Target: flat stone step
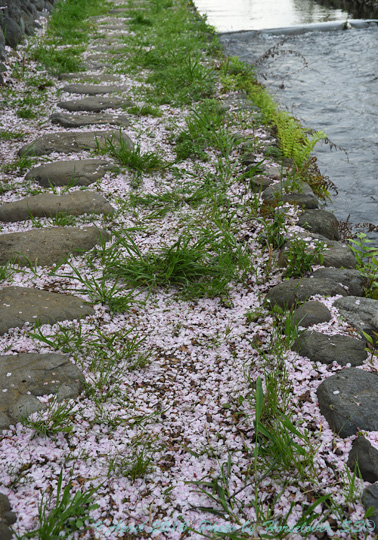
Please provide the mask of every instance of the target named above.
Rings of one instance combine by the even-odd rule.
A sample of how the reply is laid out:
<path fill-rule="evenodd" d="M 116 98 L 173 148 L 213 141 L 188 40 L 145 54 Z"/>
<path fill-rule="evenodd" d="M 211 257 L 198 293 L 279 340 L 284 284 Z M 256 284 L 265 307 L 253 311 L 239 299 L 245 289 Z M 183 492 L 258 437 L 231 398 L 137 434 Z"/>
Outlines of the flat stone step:
<path fill-rule="evenodd" d="M 109 51 L 124 51 L 126 46 L 124 42 L 123 44 L 118 41 L 111 40 L 107 39 L 106 41 L 105 39 L 103 44 L 101 43 L 95 46 L 91 46 L 91 50 L 96 51 L 102 52 Z"/>
<path fill-rule="evenodd" d="M 103 24 L 99 23 L 97 28 L 99 32 L 104 31 L 117 31 L 125 29 L 125 25 L 124 23 L 116 25 L 114 24 Z"/>
<path fill-rule="evenodd" d="M 67 128 L 73 128 L 88 125 L 117 125 L 125 127 L 129 126 L 130 123 L 127 117 L 122 115 L 115 115 L 104 113 L 97 113 L 85 115 L 72 115 L 56 112 L 50 118 L 51 122 Z"/>
<path fill-rule="evenodd" d="M 45 193 L 34 196 L 28 197 L 19 201 L 7 203 L 0 207 L 0 221 L 9 222 L 15 222 L 30 219 L 30 216 L 37 217 L 55 217 L 58 213 L 76 216 L 86 213 L 107 214 L 113 213 L 114 209 L 110 203 L 99 193 L 86 190 L 60 195 Z"/>
<path fill-rule="evenodd" d="M 54 394 L 59 401 L 65 399 L 77 397 L 82 392 L 84 377 L 80 370 L 71 362 L 68 356 L 54 353 L 43 354 L 39 353 L 23 353 L 15 355 L 4 355 L 0 356 L 0 396 L 0 431 L 20 421 L 22 417 L 47 408 L 46 404 L 38 400 L 37 396 Z"/>
<path fill-rule="evenodd" d="M 118 92 L 123 92 L 129 89 L 125 86 L 109 85 L 93 85 L 76 83 L 74 84 L 68 84 L 61 89 L 66 92 L 77 94 L 84 94 L 93 95 L 106 94 Z"/>
<path fill-rule="evenodd" d="M 101 17 L 101 20 L 99 20 L 99 24 L 114 24 L 114 22 L 127 23 L 130 19 L 130 17 L 122 17 L 124 18 L 118 17 L 119 18 L 112 17 L 108 17 L 104 16 L 106 17 Z"/>
<path fill-rule="evenodd" d="M 64 73 L 60 74 L 58 78 L 61 80 L 75 80 L 88 81 L 96 83 L 107 82 L 119 81 L 119 76 L 111 74 L 90 74 L 83 72 L 77 73 Z"/>
<path fill-rule="evenodd" d="M 131 32 L 125 28 L 124 30 L 117 32 L 118 31 L 114 31 L 106 38 L 102 37 L 104 36 L 93 37 L 93 40 L 102 40 L 106 39 L 110 40 L 117 39 L 122 39 L 123 37 L 132 35 L 132 32 Z"/>
<path fill-rule="evenodd" d="M 55 162 L 33 168 L 25 177 L 26 180 L 35 180 L 45 187 L 49 187 L 50 184 L 57 186 L 64 186 L 70 184 L 86 186 L 101 178 L 115 166 L 111 162 L 99 159 L 87 159 L 78 161 L 75 160 Z"/>
<path fill-rule="evenodd" d="M 13 261 L 23 266 L 27 265 L 29 260 L 33 265 L 46 266 L 50 266 L 64 260 L 72 253 L 76 252 L 76 254 L 88 251 L 96 245 L 107 238 L 107 233 L 94 227 L 87 227 L 83 228 L 73 227 L 56 227 L 52 228 L 43 228 L 35 229 L 23 232 L 4 234 L 0 234 L 0 265 L 5 265 L 8 261 Z"/>
<path fill-rule="evenodd" d="M 111 66 L 112 61 L 121 59 L 122 58 L 128 57 L 130 55 L 127 53 L 122 54 L 120 53 L 114 53 L 106 52 L 108 53 L 102 52 L 104 53 L 98 52 L 100 53 L 91 54 L 87 56 L 84 60 L 84 66 L 88 65 L 88 62 L 109 62 Z"/>
<path fill-rule="evenodd" d="M 125 13 L 130 12 L 130 8 L 114 8 L 116 9 L 111 9 L 107 12 L 110 14 L 114 14 Z"/>
<path fill-rule="evenodd" d="M 90 132 L 77 132 L 57 133 L 44 135 L 32 143 L 23 146 L 18 152 L 19 156 L 23 156 L 27 155 L 34 156 L 40 156 L 49 154 L 53 152 L 72 153 L 76 153 L 85 150 L 96 150 L 98 145 L 105 145 L 108 140 L 113 140 L 114 144 L 119 144 L 121 138 L 125 144 L 131 148 L 132 144 L 131 139 L 125 134 L 118 131 L 92 131 Z"/>
<path fill-rule="evenodd" d="M 102 97 L 89 97 L 83 99 L 64 102 L 59 102 L 58 105 L 61 108 L 66 110 L 70 112 L 100 112 L 104 110 L 111 109 L 123 109 L 132 105 L 132 103 L 129 99 L 121 98 L 112 97 L 114 98 Z"/>
<path fill-rule="evenodd" d="M 60 321 L 79 319 L 94 315 L 95 312 L 92 306 L 86 303 L 81 299 L 71 295 L 61 294 L 36 289 L 13 286 L 0 288 L 0 334 L 4 334 L 11 328 L 20 328 L 27 322 L 34 323 L 38 321 L 42 324 L 54 324 Z"/>

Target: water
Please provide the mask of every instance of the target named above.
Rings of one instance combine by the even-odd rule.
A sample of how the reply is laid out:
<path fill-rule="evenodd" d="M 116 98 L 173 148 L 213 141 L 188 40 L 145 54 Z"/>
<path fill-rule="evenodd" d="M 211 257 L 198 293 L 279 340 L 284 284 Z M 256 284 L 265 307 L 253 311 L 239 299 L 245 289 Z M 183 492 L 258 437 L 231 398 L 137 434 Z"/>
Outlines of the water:
<path fill-rule="evenodd" d="M 314 23 L 319 23 L 331 21 L 345 21 L 353 16 L 345 10 L 331 9 L 318 3 L 314 0 L 232 0 L 195 0 L 196 6 L 200 12 L 207 15 L 208 23 L 216 27 L 219 32 L 238 31 L 252 29 L 275 28 Z"/>
<path fill-rule="evenodd" d="M 259 67 L 260 76 L 265 84 L 285 107 L 306 126 L 325 132 L 331 141 L 345 150 L 331 150 L 329 146 L 319 143 L 315 151 L 322 173 L 328 175 L 338 188 L 338 194 L 327 207 L 341 220 L 349 219 L 352 223 L 367 222 L 378 223 L 378 67 L 376 53 L 378 46 L 378 26 L 364 30 L 356 29 L 331 32 L 315 32 L 297 36 L 273 36 L 265 33 L 229 34 L 221 37 L 228 54 L 253 64 L 271 47 L 281 43 L 279 56 L 265 60 Z"/>
<path fill-rule="evenodd" d="M 332 142 L 343 149 L 331 150 L 329 146 L 318 144 L 316 150 L 320 170 L 336 184 L 338 192 L 331 203 L 327 203 L 326 209 L 333 211 L 338 218 L 353 223 L 370 222 L 378 225 L 378 65 L 376 52 L 378 48 L 378 26 L 374 23 L 367 23 L 365 28 L 321 32 L 317 31 L 295 35 L 279 30 L 275 32 L 259 31 L 227 33 L 220 36 L 227 55 L 240 57 L 244 61 L 254 65 L 262 55 L 277 43 L 281 52 L 276 58 L 268 58 L 258 64 L 258 74 L 260 79 L 273 95 L 278 103 L 301 121 L 304 126 L 325 132 Z M 293 25 L 334 21 L 346 21 L 345 12 L 328 9 L 309 0 L 281 0 L 280 6 L 290 5 L 283 19 L 274 8 L 277 0 L 234 0 L 244 4 L 241 13 L 234 13 L 235 1 L 227 17 L 225 0 L 196 0 L 200 12 L 203 5 L 213 3 L 213 8 L 209 9 L 209 22 L 222 30 L 240 30 L 244 20 L 244 29 L 282 28 L 286 23 L 292 31 Z M 329 25 L 320 24 L 314 28 L 328 29 Z M 378 241 L 378 233 L 371 237 Z"/>

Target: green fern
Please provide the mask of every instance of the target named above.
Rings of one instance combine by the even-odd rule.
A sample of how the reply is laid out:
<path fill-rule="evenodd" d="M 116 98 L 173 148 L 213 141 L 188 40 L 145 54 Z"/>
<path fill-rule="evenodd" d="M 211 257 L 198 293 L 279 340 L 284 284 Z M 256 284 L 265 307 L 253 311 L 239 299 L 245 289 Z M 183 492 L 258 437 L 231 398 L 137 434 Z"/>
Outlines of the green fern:
<path fill-rule="evenodd" d="M 323 131 L 319 131 L 311 133 L 307 132 L 300 126 L 299 122 L 284 112 L 276 112 L 274 122 L 277 127 L 277 133 L 282 154 L 286 157 L 290 157 L 298 168 L 301 168 L 307 161 L 316 143 L 327 137 Z"/>

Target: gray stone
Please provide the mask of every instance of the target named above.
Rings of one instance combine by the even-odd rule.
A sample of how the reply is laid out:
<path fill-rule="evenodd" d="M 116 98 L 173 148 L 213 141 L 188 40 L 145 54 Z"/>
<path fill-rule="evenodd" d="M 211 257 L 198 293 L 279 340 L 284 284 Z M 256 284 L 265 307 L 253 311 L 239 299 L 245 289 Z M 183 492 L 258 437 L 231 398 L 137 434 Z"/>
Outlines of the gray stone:
<path fill-rule="evenodd" d="M 0 335 L 4 334 L 11 328 L 20 328 L 27 322 L 35 323 L 37 320 L 42 324 L 54 324 L 59 321 L 81 319 L 94 314 L 94 309 L 83 300 L 74 296 L 63 294 L 59 294 L 36 289 L 13 286 L 0 288 Z"/>
<path fill-rule="evenodd" d="M 359 435 L 353 442 L 352 448 L 349 454 L 347 465 L 353 472 L 357 461 L 363 480 L 373 483 L 378 480 L 378 452 L 365 437 Z"/>
<path fill-rule="evenodd" d="M 315 362 L 320 362 L 326 364 L 330 364 L 334 361 L 343 366 L 350 364 L 354 366 L 362 365 L 368 356 L 365 342 L 348 336 L 340 335 L 328 335 L 313 331 L 306 331 L 301 334 L 292 347 L 293 350 Z"/>
<path fill-rule="evenodd" d="M 74 100 L 66 102 L 59 102 L 58 105 L 61 108 L 67 110 L 71 112 L 100 112 L 104 110 L 111 109 L 123 109 L 130 106 L 132 104 L 131 101 L 123 98 L 91 97 L 78 100 Z"/>
<path fill-rule="evenodd" d="M 354 328 L 356 328 L 360 333 L 364 332 L 371 336 L 373 339 L 377 340 L 378 324 L 378 300 L 367 298 L 362 298 L 351 296 L 346 298 L 342 298 L 335 301 L 334 305 L 338 310 L 340 314 L 345 320 L 349 324 Z"/>
<path fill-rule="evenodd" d="M 321 234 L 323 236 L 331 240 L 340 241 L 340 236 L 338 228 L 339 223 L 335 216 L 330 212 L 323 210 L 306 210 L 300 217 L 297 224 L 302 227 L 312 232 Z"/>
<path fill-rule="evenodd" d="M 113 52 L 125 51 L 126 53 L 125 43 L 121 43 L 118 41 L 111 40 L 107 39 L 109 40 L 104 40 L 104 43 L 101 43 L 96 46 L 92 47 L 91 46 L 91 50 L 98 51 L 106 51 Z"/>
<path fill-rule="evenodd" d="M 323 258 L 321 262 L 317 256 L 314 260 L 315 263 L 323 265 L 327 267 L 339 268 L 341 267 L 350 269 L 354 269 L 356 266 L 356 258 L 349 246 L 340 242 L 330 240 L 320 235 L 311 234 L 314 243 L 318 243 L 322 242 L 324 245 L 324 251 L 322 251 Z M 285 267 L 287 263 L 287 252 L 293 239 L 293 238 L 287 241 L 280 253 L 278 261 L 278 266 Z M 307 238 L 310 234 L 300 233 L 296 233 L 296 239 L 302 239 Z M 306 250 L 307 253 L 313 253 L 312 249 L 309 246 Z"/>
<path fill-rule="evenodd" d="M 61 132 L 42 136 L 31 144 L 24 145 L 18 152 L 19 156 L 23 156 L 27 155 L 34 156 L 39 156 L 48 154 L 53 152 L 72 153 L 76 153 L 85 150 L 96 150 L 99 146 L 104 146 L 108 140 L 112 140 L 116 145 L 122 139 L 125 144 L 131 149 L 132 143 L 129 137 L 125 134 L 118 131 L 91 131 L 89 132 Z"/>
<path fill-rule="evenodd" d="M 80 94 L 87 94 L 92 96 L 102 94 L 106 94 L 118 92 L 122 92 L 128 90 L 128 88 L 124 86 L 106 85 L 94 85 L 82 84 L 79 83 L 75 84 L 69 84 L 62 88 L 62 90 L 69 93 Z"/>
<path fill-rule="evenodd" d="M 324 258 L 323 265 L 327 267 L 343 268 L 352 269 L 356 268 L 356 260 L 354 255 L 351 249 L 346 245 L 339 242 L 331 241 L 329 240 L 327 243 L 328 248 L 323 254 Z"/>
<path fill-rule="evenodd" d="M 1 521 L 0 524 L 0 540 L 13 540 L 11 539 L 15 537 L 14 536 L 10 529 L 6 524 L 5 522 Z"/>
<path fill-rule="evenodd" d="M 0 540 L 11 540 L 13 534 L 8 526 L 13 524 L 16 522 L 17 518 L 15 513 L 11 511 L 10 503 L 8 498 L 5 494 L 0 494 Z"/>
<path fill-rule="evenodd" d="M 350 296 L 364 296 L 365 293 L 364 288 L 369 287 L 369 280 L 363 276 L 356 270 L 352 269 L 333 268 L 322 268 L 315 271 L 311 276 L 314 278 L 331 280 L 342 285 L 348 289 L 347 291 Z"/>
<path fill-rule="evenodd" d="M 318 388 L 317 393 L 321 412 L 327 420 L 332 430 L 344 438 L 356 434 L 358 430 L 374 431 L 378 431 L 378 375 L 358 368 L 346 368 L 324 380 Z"/>
<path fill-rule="evenodd" d="M 5 37 L 2 29 L 0 26 L 0 60 L 5 60 L 6 56 L 5 43 Z"/>
<path fill-rule="evenodd" d="M 61 113 L 54 113 L 50 118 L 51 122 L 55 123 L 67 128 L 73 128 L 88 125 L 99 125 L 103 124 L 114 125 L 119 125 L 125 127 L 129 126 L 130 123 L 127 117 L 122 115 L 115 115 L 103 113 L 99 113 L 84 115 L 72 115 Z"/>
<path fill-rule="evenodd" d="M 47 187 L 51 184 L 57 186 L 62 186 L 73 183 L 80 186 L 86 186 L 101 178 L 115 166 L 111 163 L 101 159 L 86 159 L 78 161 L 74 160 L 68 161 L 61 161 L 39 166 L 33 169 L 26 175 L 25 180 L 37 180 L 42 186 Z"/>
<path fill-rule="evenodd" d="M 273 180 L 281 180 L 286 174 L 287 176 L 288 169 L 285 167 L 278 167 L 274 166 L 272 167 L 268 167 L 262 164 L 262 168 L 266 176 Z M 285 186 L 289 185 L 288 181 L 284 182 Z M 301 183 L 302 188 L 308 184 Z M 278 184 L 279 187 L 282 184 Z"/>
<path fill-rule="evenodd" d="M 254 178 L 249 179 L 249 185 L 251 189 L 254 193 L 257 193 L 265 191 L 271 184 L 273 180 L 269 178 L 264 176 L 259 175 L 257 176 L 252 177 Z"/>
<path fill-rule="evenodd" d="M 308 327 L 320 323 L 327 322 L 331 320 L 332 316 L 330 312 L 322 303 L 315 301 L 307 301 L 298 308 L 293 312 L 293 322 L 297 324 L 302 327 Z"/>
<path fill-rule="evenodd" d="M 363 494 L 362 501 L 364 506 L 367 511 L 369 507 L 373 507 L 374 511 L 372 515 L 364 521 L 365 525 L 374 525 L 374 531 L 378 534 L 378 484 L 373 484 L 365 489 Z M 372 526 L 367 529 L 372 532 Z"/>
<path fill-rule="evenodd" d="M 122 31 L 125 27 L 125 25 L 123 24 L 113 25 L 115 24 L 99 24 L 98 26 L 98 30 L 101 31 Z"/>
<path fill-rule="evenodd" d="M 22 29 L 20 25 L 16 20 L 6 15 L 4 17 L 4 28 L 6 28 L 5 37 L 5 44 L 15 49 L 19 43 L 21 43 L 24 38 L 24 34 Z M 19 22 L 23 21 L 21 18 Z"/>
<path fill-rule="evenodd" d="M 84 66 L 89 65 L 93 62 L 96 64 L 106 66 L 111 66 L 114 61 L 122 58 L 126 58 L 130 56 L 128 53 L 114 53 L 110 52 L 111 48 L 107 53 L 103 53 L 99 52 L 100 53 L 91 54 L 86 57 L 84 62 Z"/>
<path fill-rule="evenodd" d="M 2 414 L 2 421 L 0 429 L 5 429 L 19 421 L 22 417 L 46 408 L 46 405 L 40 402 L 36 397 L 55 393 L 57 400 L 61 400 L 76 397 L 82 392 L 84 378 L 79 369 L 70 361 L 68 357 L 60 354 L 20 353 L 22 354 L 0 356 L 0 388 L 4 391 L 0 392 L 0 410 Z"/>
<path fill-rule="evenodd" d="M 104 17 L 102 16 L 98 26 L 102 25 L 118 23 L 117 25 L 122 26 L 123 29 L 125 27 L 125 23 L 126 23 L 131 19 L 128 17 L 117 17 L 119 18 L 111 17 Z"/>
<path fill-rule="evenodd" d="M 311 296 L 318 294 L 325 296 L 332 296 L 339 295 L 346 296 L 347 293 L 343 287 L 334 281 L 325 279 L 309 278 L 303 278 L 301 279 L 294 279 L 286 280 L 269 290 L 269 291 L 264 299 L 273 307 L 277 305 L 282 308 L 290 308 L 297 302 L 302 302 Z"/>
<path fill-rule="evenodd" d="M 71 253 L 78 253 L 88 251 L 107 237 L 105 232 L 94 227 L 77 228 L 75 227 L 56 227 L 52 228 L 39 228 L 23 232 L 4 234 L 0 234 L 0 264 L 4 265 L 11 260 L 23 266 L 27 265 L 29 260 L 33 265 L 44 266 L 49 266 L 62 261 L 68 257 Z"/>
<path fill-rule="evenodd" d="M 110 14 L 128 13 L 130 12 L 130 9 L 128 8 L 114 8 L 116 9 L 111 9 L 107 12 Z"/>
<path fill-rule="evenodd" d="M 299 191 L 291 192 L 286 193 L 282 186 L 285 186 L 285 183 L 280 183 L 269 186 L 263 193 L 262 196 L 263 201 L 268 204 L 276 204 L 279 202 L 287 202 L 291 204 L 296 204 L 301 207 L 312 209 L 318 208 L 319 204 L 317 198 L 308 184 L 301 182 L 299 185 Z"/>
<path fill-rule="evenodd" d="M 49 193 L 44 193 L 26 198 L 16 202 L 7 203 L 0 207 L 0 221 L 9 222 L 13 222 L 30 219 L 30 216 L 37 217 L 53 217 L 59 214 L 66 214 L 76 216 L 86 213 L 107 214 L 113 213 L 114 209 L 108 201 L 103 196 L 96 192 L 85 190 L 87 191 L 78 191 L 61 195 L 56 195 Z"/>
<path fill-rule="evenodd" d="M 11 508 L 9 500 L 7 496 L 1 493 L 0 494 L 0 517 L 5 520 L 8 524 L 12 524 L 16 522 L 16 518 L 15 513 L 11 512 Z"/>
<path fill-rule="evenodd" d="M 108 82 L 117 81 L 119 80 L 119 76 L 112 74 L 89 74 L 84 72 L 80 73 L 64 73 L 60 74 L 58 78 L 61 80 L 76 80 L 87 81 L 95 83 Z"/>

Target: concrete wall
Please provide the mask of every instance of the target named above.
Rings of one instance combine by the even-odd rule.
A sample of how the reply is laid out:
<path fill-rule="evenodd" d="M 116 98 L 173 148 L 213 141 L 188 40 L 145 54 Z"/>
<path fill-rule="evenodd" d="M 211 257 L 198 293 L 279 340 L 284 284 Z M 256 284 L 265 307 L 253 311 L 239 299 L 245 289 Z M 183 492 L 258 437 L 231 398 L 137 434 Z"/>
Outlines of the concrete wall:
<path fill-rule="evenodd" d="M 42 15 L 43 11 L 51 11 L 53 5 L 58 0 L 0 0 L 0 61 L 5 59 L 6 55 L 5 50 L 5 45 L 9 45 L 10 47 L 14 48 L 23 40 L 24 36 L 32 34 L 35 25 L 35 21 Z"/>

